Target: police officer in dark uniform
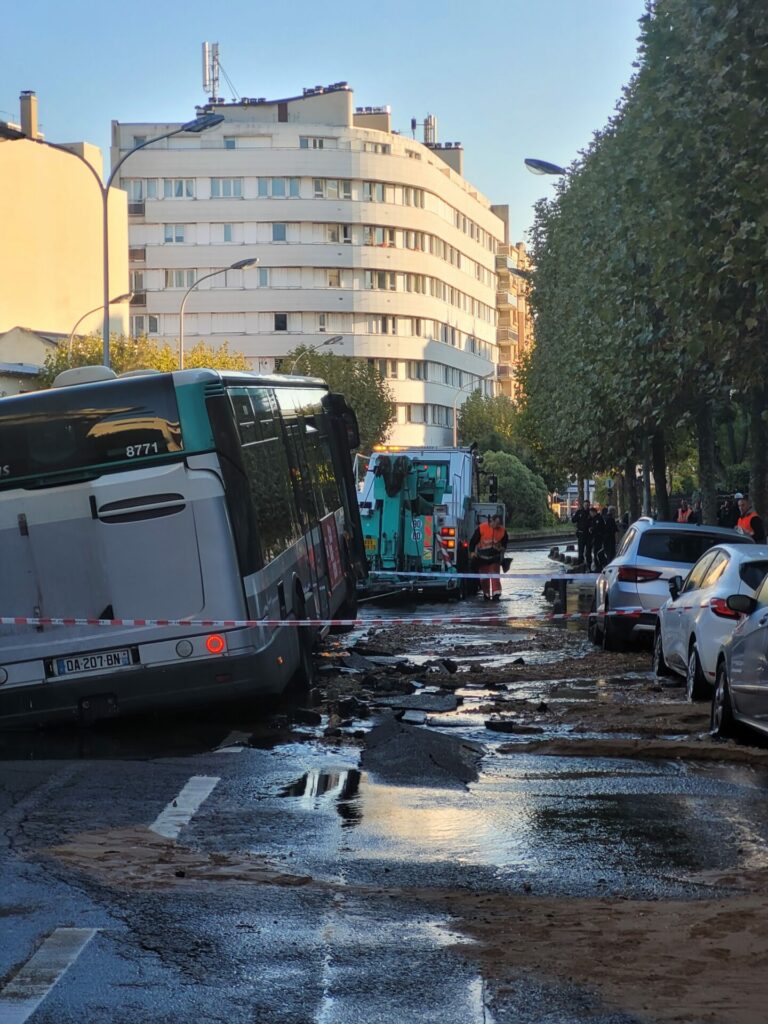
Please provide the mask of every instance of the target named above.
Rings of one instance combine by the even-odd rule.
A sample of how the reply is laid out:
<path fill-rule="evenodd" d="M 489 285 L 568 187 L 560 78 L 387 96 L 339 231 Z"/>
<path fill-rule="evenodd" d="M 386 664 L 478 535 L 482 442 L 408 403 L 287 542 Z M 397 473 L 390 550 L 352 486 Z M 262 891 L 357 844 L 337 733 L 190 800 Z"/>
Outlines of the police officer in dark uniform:
<path fill-rule="evenodd" d="M 589 560 L 591 564 L 590 521 L 591 520 L 589 502 L 585 499 L 578 510 L 571 515 L 571 522 L 575 524 L 577 537 L 577 555 L 579 564 L 585 563 L 585 557 L 587 546 L 589 549 Z"/>

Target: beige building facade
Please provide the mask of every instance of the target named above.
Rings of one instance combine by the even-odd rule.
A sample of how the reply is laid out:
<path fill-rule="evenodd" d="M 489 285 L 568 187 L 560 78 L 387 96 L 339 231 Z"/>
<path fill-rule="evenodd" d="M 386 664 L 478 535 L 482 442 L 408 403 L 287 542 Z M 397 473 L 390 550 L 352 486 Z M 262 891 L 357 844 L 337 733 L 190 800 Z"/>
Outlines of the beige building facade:
<path fill-rule="evenodd" d="M 391 131 L 390 108 L 354 108 L 352 91 L 344 82 L 283 100 L 244 99 L 235 104 L 211 103 L 198 111 L 222 114 L 225 122 L 198 136 L 178 136 L 135 153 L 121 168 L 121 183 L 128 195 L 132 330 L 177 343 L 183 297 L 200 277 L 246 259 L 259 259 L 257 267 L 219 273 L 194 288 L 185 304 L 184 327 L 185 348 L 203 339 L 216 346 L 225 340 L 248 357 L 256 371 L 268 371 L 298 345 L 319 346 L 335 338 L 331 352 L 374 360 L 394 391 L 398 419 L 391 441 L 404 444 L 451 444 L 454 411 L 478 385 L 490 394 L 497 367 L 497 254 L 505 239 L 505 226 L 488 201 L 463 176 L 463 151 L 459 143 L 420 142 Z M 112 164 L 133 147 L 178 125 L 113 122 Z"/>
<path fill-rule="evenodd" d="M 86 143 L 71 143 L 59 148 L 46 142 L 37 128 L 37 99 L 28 91 L 21 96 L 21 115 L 19 124 L 0 123 L 0 337 L 17 328 L 45 337 L 67 337 L 79 319 L 92 308 L 97 311 L 82 321 L 78 334 L 102 331 L 103 274 L 101 150 Z M 126 196 L 120 189 L 109 190 L 109 261 L 110 295 L 114 297 L 128 292 L 128 246 Z M 113 332 L 128 332 L 128 306 L 112 305 L 110 325 Z M 9 362 L 25 362 L 25 352 L 19 360 L 8 359 L 13 353 L 2 353 Z"/>
<path fill-rule="evenodd" d="M 524 242 L 513 244 L 502 244 L 497 251 L 496 264 L 498 279 L 497 303 L 498 307 L 498 323 L 497 338 L 499 358 L 498 373 L 498 391 L 515 400 L 521 391 L 517 374 L 521 361 L 533 344 L 533 324 L 527 299 L 528 284 L 524 276 L 530 269 L 530 262 Z"/>

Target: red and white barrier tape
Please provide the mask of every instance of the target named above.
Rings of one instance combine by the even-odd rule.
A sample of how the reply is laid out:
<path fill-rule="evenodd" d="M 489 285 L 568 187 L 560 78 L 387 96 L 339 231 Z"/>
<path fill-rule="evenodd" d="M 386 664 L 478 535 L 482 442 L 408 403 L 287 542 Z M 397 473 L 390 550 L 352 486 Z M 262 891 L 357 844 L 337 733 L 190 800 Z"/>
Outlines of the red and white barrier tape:
<path fill-rule="evenodd" d="M 559 575 L 539 573 L 497 573 L 493 574 L 446 572 L 437 570 L 433 571 L 420 571 L 372 570 L 368 575 L 373 579 L 384 578 L 389 582 L 395 582 L 399 578 L 421 578 L 430 579 L 435 582 L 458 579 L 469 579 L 484 580 L 495 579 L 544 580 L 558 581 L 562 579 L 568 581 L 588 581 L 593 583 L 597 580 L 598 573 Z"/>
<path fill-rule="evenodd" d="M 292 627 L 415 625 L 479 624 L 499 625 L 515 621 L 589 619 L 590 613 L 573 612 L 569 613 L 543 613 L 527 615 L 501 615 L 489 616 L 481 615 L 384 618 L 324 619 L 262 619 L 258 620 L 210 619 L 111 619 L 52 617 L 0 617 L 0 625 L 33 626 L 37 627 L 54 626 L 138 627 L 153 627 L 219 629 L 285 626 Z M 637 617 L 647 610 L 629 608 L 597 613 L 599 617 L 608 616 Z"/>

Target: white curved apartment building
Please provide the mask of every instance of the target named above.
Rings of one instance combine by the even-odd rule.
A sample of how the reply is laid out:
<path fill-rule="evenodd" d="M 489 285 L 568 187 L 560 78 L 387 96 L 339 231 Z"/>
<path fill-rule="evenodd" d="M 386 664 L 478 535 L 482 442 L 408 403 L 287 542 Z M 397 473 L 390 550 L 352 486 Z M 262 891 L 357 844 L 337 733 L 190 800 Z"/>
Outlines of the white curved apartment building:
<path fill-rule="evenodd" d="M 122 167 L 121 184 L 128 192 L 133 331 L 174 341 L 179 337 L 179 306 L 188 287 L 201 276 L 250 257 L 260 260 L 256 268 L 218 274 L 195 288 L 186 302 L 184 321 L 185 349 L 201 339 L 245 352 L 256 370 L 271 371 L 278 360 L 300 344 L 314 346 L 340 335 L 331 352 L 374 360 L 392 387 L 397 405 L 397 423 L 390 440 L 402 444 L 451 444 L 454 411 L 480 382 L 490 391 L 497 363 L 496 250 L 505 240 L 505 223 L 460 173 L 463 153 L 459 145 L 426 145 L 390 131 L 389 108 L 353 108 L 353 91 L 341 83 L 281 101 L 246 100 L 201 108 L 224 115 L 224 122 L 202 134 L 177 136 L 132 154 Z M 144 140 L 179 127 L 172 123 L 113 124 L 112 162 Z"/>

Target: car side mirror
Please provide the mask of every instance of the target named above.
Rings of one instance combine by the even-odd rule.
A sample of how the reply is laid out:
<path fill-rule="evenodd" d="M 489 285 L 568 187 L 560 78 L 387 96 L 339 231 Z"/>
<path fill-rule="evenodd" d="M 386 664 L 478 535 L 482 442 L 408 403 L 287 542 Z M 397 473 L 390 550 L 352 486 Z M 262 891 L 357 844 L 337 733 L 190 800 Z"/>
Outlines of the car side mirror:
<path fill-rule="evenodd" d="M 757 607 L 757 600 L 744 594 L 736 594 L 729 596 L 726 600 L 727 607 L 733 611 L 746 615 L 750 615 Z"/>
<path fill-rule="evenodd" d="M 683 584 L 683 578 L 679 575 L 670 578 L 668 586 L 671 597 L 674 601 L 678 597 L 682 590 Z"/>

